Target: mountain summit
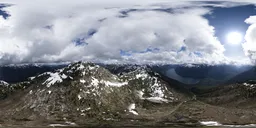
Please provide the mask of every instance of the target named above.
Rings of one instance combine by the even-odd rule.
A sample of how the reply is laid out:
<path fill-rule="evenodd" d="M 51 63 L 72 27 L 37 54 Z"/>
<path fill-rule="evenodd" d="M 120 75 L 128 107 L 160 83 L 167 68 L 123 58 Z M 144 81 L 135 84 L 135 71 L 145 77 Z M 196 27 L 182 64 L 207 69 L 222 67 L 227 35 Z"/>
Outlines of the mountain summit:
<path fill-rule="evenodd" d="M 46 120 L 54 122 L 63 121 L 74 121 L 79 124 L 85 121 L 83 120 L 94 121 L 117 120 L 129 118 L 135 116 L 139 118 L 145 117 L 155 113 L 162 113 L 150 108 L 155 105 L 169 104 L 174 106 L 190 99 L 190 97 L 177 91 L 165 81 L 161 79 L 160 75 L 151 71 L 150 68 L 134 68 L 133 70 L 116 75 L 111 73 L 110 71 L 98 65 L 91 63 L 78 62 L 78 63 L 71 64 L 64 68 L 52 72 L 48 72 L 32 77 L 30 77 L 28 81 L 8 86 L 2 89 L 2 95 L 3 95 L 0 107 L 3 111 L 0 113 L 2 117 L 9 118 L 16 120 L 27 120 L 31 121 L 37 119 Z"/>

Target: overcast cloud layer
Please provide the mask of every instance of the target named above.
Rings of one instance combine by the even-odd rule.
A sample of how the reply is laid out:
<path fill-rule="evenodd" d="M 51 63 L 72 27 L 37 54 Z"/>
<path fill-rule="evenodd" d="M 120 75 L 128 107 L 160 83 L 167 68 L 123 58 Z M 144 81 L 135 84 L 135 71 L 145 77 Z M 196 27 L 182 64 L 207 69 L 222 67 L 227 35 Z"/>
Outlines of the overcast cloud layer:
<path fill-rule="evenodd" d="M 126 2 L 118 0 L 93 0 L 93 2 L 86 0 L 74 0 L 70 1 L 56 0 L 54 2 L 51 0 L 24 0 L 20 3 L 13 0 L 3 1 L 14 5 L 4 8 L 11 16 L 6 19 L 0 17 L 0 64 L 22 63 L 45 62 L 76 61 L 80 60 L 97 62 L 116 63 L 168 63 L 172 64 L 195 63 L 218 64 L 247 64 L 251 62 L 248 58 L 256 58 L 253 51 L 256 51 L 256 16 L 250 17 L 244 21 L 251 25 L 247 30 L 245 38 L 246 42 L 243 45 L 245 53 L 250 57 L 236 60 L 225 57 L 223 53 L 225 49 L 215 36 L 214 27 L 209 25 L 208 21 L 202 16 L 212 11 L 203 7 L 206 3 L 177 2 L 173 1 L 146 0 L 130 0 Z M 240 5 L 248 3 L 238 3 L 226 4 L 228 3 L 217 4 L 211 3 L 210 6 L 223 6 L 223 7 Z"/>

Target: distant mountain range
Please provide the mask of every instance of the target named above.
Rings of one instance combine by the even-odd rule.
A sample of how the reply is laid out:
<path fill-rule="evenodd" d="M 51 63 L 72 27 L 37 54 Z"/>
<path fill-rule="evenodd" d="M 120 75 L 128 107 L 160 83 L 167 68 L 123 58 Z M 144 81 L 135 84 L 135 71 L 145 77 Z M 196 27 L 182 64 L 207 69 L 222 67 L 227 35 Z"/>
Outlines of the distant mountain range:
<path fill-rule="evenodd" d="M 256 67 L 254 67 L 249 70 L 243 72 L 239 74 L 234 77 L 233 77 L 226 82 L 226 84 L 235 83 L 239 83 L 244 82 L 248 80 L 256 80 Z"/>
<path fill-rule="evenodd" d="M 53 71 L 60 68 L 62 68 L 67 65 L 65 64 L 28 64 L 24 65 L 16 65 L 0 66 L 0 80 L 1 80 L 5 81 L 9 83 L 15 83 L 25 81 L 30 77 L 35 76 L 35 75 L 50 71 Z"/>
<path fill-rule="evenodd" d="M 184 84 L 191 85 L 210 86 L 219 85 L 227 83 L 243 82 L 251 79 L 255 79 L 256 77 L 255 71 L 253 70 L 253 66 L 247 65 L 243 66 L 227 65 L 218 65 L 214 66 L 208 65 L 194 65 L 190 66 L 184 65 L 140 65 L 118 64 L 107 64 L 109 65 L 102 64 L 98 64 L 106 68 L 115 74 L 123 73 L 138 67 L 150 67 L 155 72 L 160 73 L 170 78 L 178 81 Z M 18 65 L 4 66 L 0 66 L 0 80 L 2 80 L 11 83 L 21 82 L 27 80 L 27 78 L 44 72 L 51 71 L 65 67 L 68 64 L 53 64 L 49 65 L 41 64 L 40 65 L 34 64 L 29 64 L 27 65 Z"/>

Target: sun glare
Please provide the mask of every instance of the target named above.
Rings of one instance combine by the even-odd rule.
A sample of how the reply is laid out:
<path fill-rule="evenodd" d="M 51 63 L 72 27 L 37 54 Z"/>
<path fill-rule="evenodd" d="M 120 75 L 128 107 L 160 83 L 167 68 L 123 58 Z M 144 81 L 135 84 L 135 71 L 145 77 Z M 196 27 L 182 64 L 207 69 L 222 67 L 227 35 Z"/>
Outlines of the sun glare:
<path fill-rule="evenodd" d="M 237 32 L 230 32 L 229 34 L 228 32 L 227 38 L 227 42 L 230 44 L 240 44 L 242 42 L 243 38 L 241 33 Z"/>

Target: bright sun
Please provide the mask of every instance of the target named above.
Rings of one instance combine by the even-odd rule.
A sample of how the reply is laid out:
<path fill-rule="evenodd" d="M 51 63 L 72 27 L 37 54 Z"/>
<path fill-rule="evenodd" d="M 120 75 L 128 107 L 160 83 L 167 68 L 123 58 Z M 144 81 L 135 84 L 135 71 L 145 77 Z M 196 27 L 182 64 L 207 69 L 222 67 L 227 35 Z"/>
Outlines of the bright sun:
<path fill-rule="evenodd" d="M 228 32 L 227 38 L 227 42 L 231 44 L 240 44 L 242 42 L 243 38 L 241 33 L 237 32 L 230 32 L 229 34 Z"/>

